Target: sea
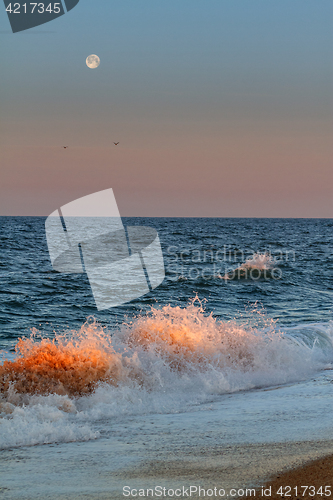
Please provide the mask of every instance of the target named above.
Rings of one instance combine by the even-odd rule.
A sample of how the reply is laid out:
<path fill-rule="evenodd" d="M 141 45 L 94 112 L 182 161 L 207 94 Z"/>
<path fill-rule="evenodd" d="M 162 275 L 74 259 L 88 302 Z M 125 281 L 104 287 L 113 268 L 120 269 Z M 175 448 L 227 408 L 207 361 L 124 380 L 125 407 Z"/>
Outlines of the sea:
<path fill-rule="evenodd" d="M 124 226 L 149 226 L 157 230 L 163 251 L 165 278 L 162 284 L 142 297 L 117 307 L 98 311 L 86 274 L 65 274 L 53 270 L 47 247 L 44 217 L 0 217 L 0 440 L 2 481 L 0 487 L 3 498 L 96 498 L 125 498 L 120 485 L 136 488 L 153 484 L 153 469 L 163 484 L 166 472 L 179 469 L 190 455 L 197 461 L 203 450 L 222 449 L 235 451 L 235 446 L 255 447 L 262 444 L 282 445 L 305 442 L 325 443 L 333 439 L 333 219 L 205 218 L 122 218 Z M 200 470 L 209 466 L 203 457 L 191 481 L 200 481 Z"/>

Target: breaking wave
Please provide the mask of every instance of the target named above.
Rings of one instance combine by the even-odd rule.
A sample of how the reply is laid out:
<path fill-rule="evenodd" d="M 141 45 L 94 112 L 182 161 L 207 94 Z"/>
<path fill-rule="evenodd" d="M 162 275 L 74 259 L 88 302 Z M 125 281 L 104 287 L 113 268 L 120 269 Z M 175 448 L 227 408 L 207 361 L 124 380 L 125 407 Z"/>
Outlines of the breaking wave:
<path fill-rule="evenodd" d="M 99 382 L 107 382 L 114 385 L 118 383 L 124 375 L 120 355 L 115 353 L 112 347 L 110 337 L 95 323 L 86 323 L 79 332 L 73 332 L 72 337 L 56 335 L 54 340 L 39 338 L 37 332 L 33 332 L 31 338 L 20 338 L 15 348 L 17 356 L 13 361 L 5 361 L 0 368 L 0 376 L 1 392 L 8 397 L 12 394 L 54 394 L 75 396 L 93 392 Z"/>
<path fill-rule="evenodd" d="M 276 322 L 267 319 L 261 310 L 254 309 L 251 322 L 220 321 L 205 313 L 202 305 L 196 298 L 185 308 L 166 306 L 160 309 L 152 308 L 151 312 L 124 324 L 111 334 L 91 318 L 79 330 L 56 336 L 53 340 L 41 338 L 36 331 L 28 338 L 20 339 L 16 347 L 16 359 L 5 360 L 0 368 L 0 411 L 2 418 L 0 428 L 0 447 L 16 446 L 63 441 L 89 440 L 100 436 L 94 425 L 101 418 L 118 417 L 124 414 L 185 411 L 191 405 L 206 401 L 221 394 L 286 383 L 306 378 L 332 361 L 332 324 L 309 326 L 305 328 L 278 329 Z"/>
<path fill-rule="evenodd" d="M 242 264 L 237 268 L 227 272 L 223 277 L 223 279 L 258 279 L 263 277 L 266 278 L 276 277 L 276 278 L 280 277 L 278 272 L 274 277 L 274 271 L 279 269 L 275 268 L 276 262 L 275 258 L 271 255 L 267 253 L 262 254 L 258 253 L 255 253 Z"/>

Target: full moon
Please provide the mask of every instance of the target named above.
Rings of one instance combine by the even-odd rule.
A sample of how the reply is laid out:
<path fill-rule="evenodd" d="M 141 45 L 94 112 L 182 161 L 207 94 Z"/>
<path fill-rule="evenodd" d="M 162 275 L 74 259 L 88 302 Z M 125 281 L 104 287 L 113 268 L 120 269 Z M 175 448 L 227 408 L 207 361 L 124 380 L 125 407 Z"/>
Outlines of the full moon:
<path fill-rule="evenodd" d="M 86 63 L 89 68 L 93 69 L 97 68 L 100 64 L 100 58 L 96 55 L 92 54 L 94 55 L 89 55 L 86 60 Z"/>

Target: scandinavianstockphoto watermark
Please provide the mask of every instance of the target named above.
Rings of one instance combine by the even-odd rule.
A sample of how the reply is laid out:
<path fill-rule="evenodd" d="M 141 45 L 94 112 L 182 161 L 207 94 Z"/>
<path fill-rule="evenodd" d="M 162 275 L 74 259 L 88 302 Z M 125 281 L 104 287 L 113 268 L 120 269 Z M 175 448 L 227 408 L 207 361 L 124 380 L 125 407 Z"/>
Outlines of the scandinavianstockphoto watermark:
<path fill-rule="evenodd" d="M 282 271 L 281 266 L 287 262 L 295 262 L 296 258 L 296 254 L 294 250 L 281 250 L 277 251 L 265 250 L 261 252 L 253 252 L 237 248 L 231 245 L 225 245 L 218 249 L 209 249 L 207 250 L 182 248 L 172 245 L 167 248 L 167 264 L 166 269 L 171 279 L 177 280 L 181 279 L 194 281 L 200 279 L 208 280 L 211 279 L 223 279 L 227 281 L 238 279 L 252 280 L 265 279 L 271 279 L 278 280 L 282 278 Z"/>

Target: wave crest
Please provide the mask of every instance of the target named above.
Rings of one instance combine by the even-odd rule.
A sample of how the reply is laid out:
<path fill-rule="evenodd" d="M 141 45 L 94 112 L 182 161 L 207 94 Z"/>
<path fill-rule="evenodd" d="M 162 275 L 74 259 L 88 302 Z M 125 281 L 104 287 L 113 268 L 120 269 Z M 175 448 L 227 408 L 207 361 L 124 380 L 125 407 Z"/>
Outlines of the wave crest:
<path fill-rule="evenodd" d="M 97 384 L 104 381 L 115 386 L 121 378 L 126 377 L 125 370 L 122 364 L 120 355 L 115 352 L 111 345 L 110 338 L 95 322 L 91 323 L 87 322 L 81 328 L 79 332 L 72 332 L 72 337 L 57 335 L 54 340 L 46 339 L 40 339 L 35 330 L 30 338 L 20 338 L 15 348 L 17 357 L 14 361 L 6 360 L 0 368 L 0 382 L 1 392 L 8 396 L 10 393 L 31 394 L 48 394 L 53 393 L 61 395 L 81 395 L 93 392 Z"/>
<path fill-rule="evenodd" d="M 166 306 L 160 309 L 152 308 L 151 315 L 138 318 L 127 326 L 123 332 L 122 340 L 132 348 L 153 352 L 157 355 L 162 357 L 171 368 L 183 371 L 200 370 L 205 370 L 208 365 L 214 365 L 220 369 L 231 367 L 240 370 L 249 370 L 254 368 L 257 363 L 257 354 L 267 345 L 273 334 L 276 342 L 281 335 L 274 330 L 275 322 L 264 319 L 266 329 L 265 334 L 259 333 L 257 328 L 243 325 L 238 325 L 235 321 L 223 322 L 217 320 L 211 314 L 207 316 L 201 304 L 197 306 L 196 299 L 185 308 Z"/>
<path fill-rule="evenodd" d="M 148 391 L 171 390 L 177 384 L 197 383 L 205 385 L 209 379 L 210 387 L 223 385 L 223 392 L 245 389 L 251 387 L 258 387 L 300 379 L 315 368 L 317 361 L 313 356 L 315 340 L 313 346 L 283 333 L 276 326 L 276 322 L 268 319 L 260 309 L 254 308 L 249 322 L 238 323 L 234 320 L 225 322 L 206 314 L 202 305 L 196 297 L 186 308 L 167 306 L 158 309 L 153 307 L 149 313 L 142 315 L 123 325 L 112 336 L 94 321 L 88 320 L 78 332 L 70 332 L 66 335 L 56 335 L 55 340 L 38 338 L 36 331 L 30 338 L 20 339 L 16 347 L 17 358 L 12 361 L 6 360 L 0 368 L 0 401 L 21 404 L 29 400 L 28 396 L 35 395 L 43 396 L 51 394 L 73 398 L 91 395 L 100 386 L 113 387 L 121 391 L 127 388 Z M 317 347 L 323 357 L 323 349 L 331 348 L 331 340 L 328 346 Z"/>
<path fill-rule="evenodd" d="M 274 257 L 268 253 L 261 254 L 259 253 L 255 253 L 242 264 L 235 269 L 226 273 L 223 277 L 223 279 L 257 279 L 263 277 L 267 278 L 272 277 L 272 273 L 276 265 L 276 262 Z"/>

